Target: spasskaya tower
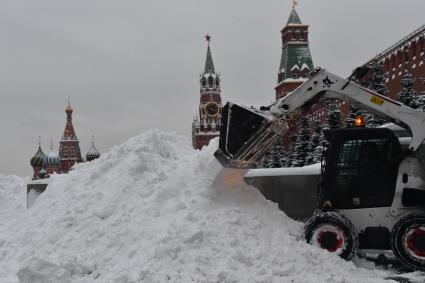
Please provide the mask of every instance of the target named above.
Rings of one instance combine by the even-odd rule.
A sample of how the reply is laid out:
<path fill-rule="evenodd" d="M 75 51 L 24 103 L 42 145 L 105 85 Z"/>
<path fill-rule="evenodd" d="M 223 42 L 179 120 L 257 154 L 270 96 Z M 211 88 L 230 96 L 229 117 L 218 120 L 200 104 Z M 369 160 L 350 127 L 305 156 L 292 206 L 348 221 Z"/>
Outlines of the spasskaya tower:
<path fill-rule="evenodd" d="M 204 145 L 208 145 L 209 141 L 213 138 L 219 136 L 220 125 L 222 104 L 220 82 L 221 84 L 220 76 L 215 70 L 210 47 L 211 36 L 206 35 L 207 47 L 207 53 L 205 66 L 203 74 L 200 77 L 200 100 L 198 112 L 194 118 L 192 125 L 192 135 L 193 147 L 196 149 L 201 149 Z"/>

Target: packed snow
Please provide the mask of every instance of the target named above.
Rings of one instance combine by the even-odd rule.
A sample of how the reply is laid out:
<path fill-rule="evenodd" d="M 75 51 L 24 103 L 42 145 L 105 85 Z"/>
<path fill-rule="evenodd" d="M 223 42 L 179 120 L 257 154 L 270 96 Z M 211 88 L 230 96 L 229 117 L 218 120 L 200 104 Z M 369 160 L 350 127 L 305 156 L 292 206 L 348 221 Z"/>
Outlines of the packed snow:
<path fill-rule="evenodd" d="M 223 171 L 213 156 L 217 141 L 200 151 L 193 150 L 189 139 L 173 133 L 152 130 L 134 138 L 104 154 L 96 161 L 79 165 L 67 175 L 53 175 L 47 189 L 27 211 L 25 203 L 25 184 L 27 180 L 16 177 L 0 175 L 1 212 L 0 239 L 0 282 L 42 283 L 87 282 L 264 282 L 382 282 L 391 274 L 385 271 L 360 268 L 334 255 L 304 243 L 302 232 L 302 224 L 292 220 L 254 189 L 234 180 Z"/>

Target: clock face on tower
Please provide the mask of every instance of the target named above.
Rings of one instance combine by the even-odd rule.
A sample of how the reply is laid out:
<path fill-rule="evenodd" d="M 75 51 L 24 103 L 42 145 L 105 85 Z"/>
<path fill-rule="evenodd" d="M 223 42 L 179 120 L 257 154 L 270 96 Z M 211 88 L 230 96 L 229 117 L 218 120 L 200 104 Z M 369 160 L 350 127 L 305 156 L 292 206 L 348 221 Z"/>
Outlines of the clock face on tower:
<path fill-rule="evenodd" d="M 209 102 L 211 103 L 206 104 L 205 108 L 205 112 L 207 116 L 212 117 L 216 117 L 219 113 L 219 105 L 213 102 Z"/>

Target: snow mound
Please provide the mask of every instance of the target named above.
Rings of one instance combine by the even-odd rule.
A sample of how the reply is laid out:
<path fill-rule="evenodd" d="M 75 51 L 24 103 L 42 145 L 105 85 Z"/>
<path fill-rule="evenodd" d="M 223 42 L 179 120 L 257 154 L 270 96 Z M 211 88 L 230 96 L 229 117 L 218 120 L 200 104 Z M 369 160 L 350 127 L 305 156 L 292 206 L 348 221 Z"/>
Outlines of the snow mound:
<path fill-rule="evenodd" d="M 10 213 L 0 228 L 0 278 L 5 282 L 22 282 L 52 282 L 284 282 L 379 282 L 387 273 L 361 269 L 328 253 L 306 244 L 302 238 L 302 225 L 290 219 L 262 197 L 254 188 L 235 183 L 227 188 L 215 179 L 221 168 L 212 155 L 216 147 L 216 141 L 201 151 L 193 151 L 188 139 L 173 133 L 152 130 L 134 138 L 104 154 L 94 162 L 81 164 L 68 174 L 52 176 L 48 187 L 31 208 L 16 215 Z"/>
<path fill-rule="evenodd" d="M 0 232 L 4 224 L 5 226 L 5 221 L 2 219 L 7 219 L 10 214 L 16 216 L 25 213 L 26 207 L 26 184 L 29 180 L 29 178 L 22 178 L 17 176 L 0 174 Z"/>

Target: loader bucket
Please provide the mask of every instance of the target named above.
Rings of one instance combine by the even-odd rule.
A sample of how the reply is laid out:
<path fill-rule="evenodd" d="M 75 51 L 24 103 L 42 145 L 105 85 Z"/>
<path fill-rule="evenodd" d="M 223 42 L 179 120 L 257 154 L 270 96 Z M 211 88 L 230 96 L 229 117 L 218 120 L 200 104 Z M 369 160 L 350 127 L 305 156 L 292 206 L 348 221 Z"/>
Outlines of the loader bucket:
<path fill-rule="evenodd" d="M 222 113 L 219 144 L 219 148 L 214 154 L 217 159 L 224 167 L 241 168 L 249 168 L 256 160 L 262 156 L 267 149 L 287 128 L 286 122 L 276 118 L 271 113 L 242 106 L 228 102 L 224 107 Z"/>

